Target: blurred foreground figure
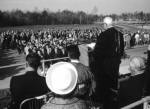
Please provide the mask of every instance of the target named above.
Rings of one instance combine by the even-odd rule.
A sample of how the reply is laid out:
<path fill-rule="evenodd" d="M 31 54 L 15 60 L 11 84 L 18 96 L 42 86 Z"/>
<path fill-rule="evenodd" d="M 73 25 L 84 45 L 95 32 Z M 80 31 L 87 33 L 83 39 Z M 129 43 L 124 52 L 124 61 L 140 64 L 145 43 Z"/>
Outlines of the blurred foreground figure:
<path fill-rule="evenodd" d="M 22 101 L 28 98 L 42 95 L 48 92 L 49 90 L 46 84 L 45 79 L 45 78 L 38 75 L 37 70 L 37 69 L 40 64 L 40 62 L 41 58 L 36 54 L 29 54 L 28 56 L 27 54 L 26 61 L 26 73 L 24 75 L 16 76 L 12 77 L 10 83 L 10 89 L 12 98 L 12 102 L 10 108 L 11 109 L 19 109 L 19 106 L 21 102 Z"/>
<path fill-rule="evenodd" d="M 144 73 L 145 77 L 144 91 L 144 94 L 143 92 L 144 96 L 150 96 L 150 46 L 149 44 L 148 49 L 147 54 L 148 52 L 147 56 L 147 59 L 146 68 Z"/>
<path fill-rule="evenodd" d="M 112 25 L 113 21 L 111 17 L 108 17 L 104 18 L 104 27 L 106 30 L 101 33 L 97 39 L 97 41 L 94 50 L 94 62 L 95 60 L 93 67 L 95 68 L 92 68 L 93 70 L 96 81 L 96 101 L 98 101 L 102 103 L 104 107 L 104 109 L 118 109 L 118 82 L 119 70 L 119 66 L 121 62 L 121 57 L 123 56 L 124 50 L 124 45 L 123 34 L 114 27 Z"/>
<path fill-rule="evenodd" d="M 46 81 L 47 85 L 52 92 L 54 94 L 52 94 L 53 96 L 49 98 L 49 99 L 46 104 L 45 104 L 40 108 L 43 109 L 89 109 L 89 106 L 87 102 L 83 99 L 77 96 L 76 96 L 79 89 L 85 86 L 78 84 L 78 81 L 79 77 L 77 69 L 71 63 L 65 62 L 59 62 L 53 65 L 48 69 L 46 77 Z"/>

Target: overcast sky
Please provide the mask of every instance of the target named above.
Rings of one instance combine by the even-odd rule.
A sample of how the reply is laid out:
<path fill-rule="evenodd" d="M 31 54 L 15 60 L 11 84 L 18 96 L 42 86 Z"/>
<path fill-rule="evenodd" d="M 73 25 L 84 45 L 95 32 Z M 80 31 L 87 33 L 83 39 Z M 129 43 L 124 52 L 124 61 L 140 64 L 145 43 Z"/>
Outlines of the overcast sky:
<path fill-rule="evenodd" d="M 139 11 L 150 12 L 150 0 L 0 0 L 0 10 L 9 10 L 16 9 L 27 10 L 32 11 L 38 8 L 40 10 L 46 9 L 47 8 L 52 11 L 55 11 L 67 9 L 73 11 L 77 11 L 81 10 L 85 12 L 91 13 L 104 14 L 110 14 L 112 13 L 119 14 L 123 12 L 132 12 Z M 94 7 L 97 7 L 97 9 L 95 8 L 94 10 Z"/>

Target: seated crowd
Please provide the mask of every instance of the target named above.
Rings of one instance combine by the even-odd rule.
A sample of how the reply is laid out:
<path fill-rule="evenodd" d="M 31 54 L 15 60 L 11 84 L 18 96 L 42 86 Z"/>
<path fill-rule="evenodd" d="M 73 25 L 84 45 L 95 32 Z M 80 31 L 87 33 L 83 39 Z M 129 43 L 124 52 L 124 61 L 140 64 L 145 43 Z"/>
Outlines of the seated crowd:
<path fill-rule="evenodd" d="M 24 31 L 15 30 L 3 32 L 0 35 L 0 45 L 1 45 L 3 49 L 11 48 L 12 49 L 17 49 L 19 54 L 23 52 L 27 55 L 30 52 L 38 53 L 43 59 L 51 59 L 55 58 L 62 57 L 66 56 L 66 46 L 70 45 L 71 44 L 77 44 L 91 41 L 89 42 L 95 41 L 97 36 L 100 34 L 101 30 L 101 28 L 93 27 L 94 28 L 86 29 L 78 29 L 80 28 L 74 29 L 54 29 L 56 30 L 51 29 L 35 31 L 31 30 L 22 30 Z"/>
<path fill-rule="evenodd" d="M 64 29 L 59 28 L 57 29 L 42 29 L 44 30 L 33 31 L 32 29 L 16 30 L 11 30 L 5 31 L 0 33 L 0 47 L 1 45 L 3 49 L 17 49 L 19 54 L 23 52 L 27 55 L 30 52 L 35 52 L 39 54 L 43 59 L 53 59 L 53 58 L 66 56 L 66 46 L 70 45 L 71 44 L 79 44 L 83 42 L 94 42 L 97 40 L 96 39 L 102 31 L 103 29 L 99 27 L 94 27 L 93 25 L 93 27 L 86 29 L 75 28 L 67 29 L 68 28 Z M 141 31 L 135 32 L 128 31 L 126 30 L 122 30 L 124 39 L 125 48 L 130 48 L 135 46 L 136 45 L 140 45 L 149 44 L 150 40 L 150 36 L 148 31 L 140 32 Z M 138 38 L 135 37 L 138 35 Z"/>

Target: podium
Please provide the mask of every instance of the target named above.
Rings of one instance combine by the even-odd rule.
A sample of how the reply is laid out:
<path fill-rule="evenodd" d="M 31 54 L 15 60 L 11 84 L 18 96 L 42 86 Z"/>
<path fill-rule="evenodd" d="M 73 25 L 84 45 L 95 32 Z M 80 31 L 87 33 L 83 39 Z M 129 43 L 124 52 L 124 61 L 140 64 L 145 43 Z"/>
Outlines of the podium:
<path fill-rule="evenodd" d="M 92 64 L 93 58 L 93 51 L 95 44 L 96 43 L 92 43 L 90 44 L 84 44 L 78 45 L 80 53 L 79 61 L 86 66 L 90 67 L 91 62 Z"/>

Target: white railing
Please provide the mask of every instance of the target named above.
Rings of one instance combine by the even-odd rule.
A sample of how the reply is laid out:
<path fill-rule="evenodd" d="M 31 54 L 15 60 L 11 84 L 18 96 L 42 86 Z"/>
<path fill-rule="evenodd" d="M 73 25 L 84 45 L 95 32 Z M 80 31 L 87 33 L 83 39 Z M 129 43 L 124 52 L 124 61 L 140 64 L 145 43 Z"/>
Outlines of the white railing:
<path fill-rule="evenodd" d="M 69 59 L 69 57 L 61 57 L 63 58 L 58 58 L 45 60 L 41 60 L 41 61 L 43 68 L 44 70 L 45 68 L 45 64 L 43 63 L 50 61 L 55 61 L 65 59 Z M 17 64 L 8 65 L 4 66 L 0 66 L 0 70 L 1 69 L 12 67 L 25 65 L 27 63 L 19 63 Z"/>
<path fill-rule="evenodd" d="M 121 108 L 122 109 L 131 109 L 139 105 L 143 104 L 143 109 L 150 109 L 150 105 L 149 104 L 150 100 L 150 96 L 146 96 L 148 97 L 143 98 L 140 100 L 126 106 Z"/>
<path fill-rule="evenodd" d="M 61 58 L 57 58 L 53 59 L 43 60 L 41 61 L 43 69 L 44 72 L 45 70 L 45 62 L 54 61 L 65 59 L 69 59 L 69 57 L 63 57 Z"/>

